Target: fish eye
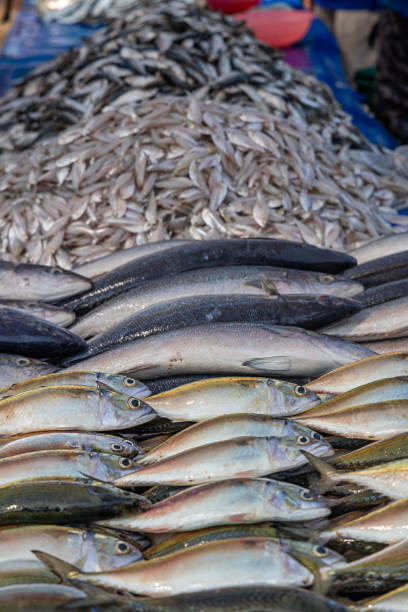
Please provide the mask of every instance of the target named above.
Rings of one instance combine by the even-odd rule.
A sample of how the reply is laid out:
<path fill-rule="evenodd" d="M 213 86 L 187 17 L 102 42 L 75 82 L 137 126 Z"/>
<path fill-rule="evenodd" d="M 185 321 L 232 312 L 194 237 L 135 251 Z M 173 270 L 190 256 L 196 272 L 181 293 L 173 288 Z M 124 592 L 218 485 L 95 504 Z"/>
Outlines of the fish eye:
<path fill-rule="evenodd" d="M 329 552 L 328 549 L 323 546 L 318 545 L 313 548 L 313 550 L 314 554 L 319 557 L 322 558 L 327 556 Z"/>
<path fill-rule="evenodd" d="M 119 461 L 119 465 L 123 468 L 127 468 L 131 466 L 132 464 L 131 460 L 127 458 L 123 458 Z"/>
<path fill-rule="evenodd" d="M 27 308 L 35 308 L 39 305 L 38 304 L 34 302 L 30 302 L 26 304 Z"/>
<path fill-rule="evenodd" d="M 127 403 L 129 407 L 135 409 L 140 407 L 140 401 L 136 398 L 130 398 Z"/>
<path fill-rule="evenodd" d="M 322 436 L 316 432 L 315 431 L 312 435 L 313 439 L 317 440 L 321 440 L 322 438 Z"/>
<path fill-rule="evenodd" d="M 300 436 L 298 436 L 296 440 L 298 444 L 303 445 L 305 445 L 309 443 L 310 441 L 309 437 L 302 435 Z"/>
<path fill-rule="evenodd" d="M 302 490 L 300 493 L 300 497 L 302 500 L 309 501 L 313 500 L 314 498 L 313 494 L 309 491 L 305 490 Z"/>
<path fill-rule="evenodd" d="M 322 275 L 320 276 L 319 277 L 319 281 L 323 284 L 329 285 L 333 283 L 335 279 L 333 276 L 327 275 Z"/>
<path fill-rule="evenodd" d="M 115 550 L 117 554 L 125 554 L 129 552 L 130 552 L 130 547 L 128 543 L 121 541 L 120 541 L 116 543 Z"/>
<path fill-rule="evenodd" d="M 299 396 L 303 396 L 307 394 L 307 391 L 305 387 L 299 385 L 295 387 L 295 394 Z"/>
<path fill-rule="evenodd" d="M 19 366 L 25 366 L 29 364 L 30 362 L 31 361 L 27 358 L 21 357 L 16 360 L 16 364 Z"/>
<path fill-rule="evenodd" d="M 55 267 L 50 269 L 50 273 L 54 275 L 61 275 L 63 274 L 63 270 L 57 267 Z"/>
<path fill-rule="evenodd" d="M 120 444 L 116 443 L 112 443 L 110 446 L 113 451 L 115 452 L 119 452 L 123 451 L 123 446 Z"/>
<path fill-rule="evenodd" d="M 134 387 L 136 384 L 136 380 L 135 380 L 131 378 L 125 378 L 124 381 L 125 386 L 128 387 Z"/>

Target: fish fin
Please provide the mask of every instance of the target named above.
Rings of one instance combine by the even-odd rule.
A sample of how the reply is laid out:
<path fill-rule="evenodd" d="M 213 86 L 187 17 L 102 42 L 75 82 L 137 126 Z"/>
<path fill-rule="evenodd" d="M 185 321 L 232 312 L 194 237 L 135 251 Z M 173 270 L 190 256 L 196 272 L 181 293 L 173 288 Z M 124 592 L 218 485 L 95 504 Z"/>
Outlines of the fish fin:
<path fill-rule="evenodd" d="M 311 571 L 314 577 L 313 590 L 321 594 L 326 594 L 328 591 L 334 578 L 330 575 L 329 580 L 324 573 L 325 567 L 322 567 L 322 564 L 306 555 L 302 554 L 302 553 L 291 550 L 289 554 L 298 561 L 304 566 Z"/>
<path fill-rule="evenodd" d="M 335 579 L 336 575 L 335 570 L 332 568 L 326 566 L 319 569 L 318 576 L 314 575 L 316 579 L 313 588 L 314 591 L 322 595 L 326 595 L 330 589 Z"/>
<path fill-rule="evenodd" d="M 321 476 L 320 480 L 317 484 L 312 487 L 315 493 L 324 493 L 329 490 L 333 484 L 339 480 L 343 479 L 343 475 L 339 472 L 334 469 L 332 465 L 326 462 L 314 455 L 306 451 L 301 451 L 308 460 L 313 467 L 318 471 Z"/>
<path fill-rule="evenodd" d="M 283 356 L 272 356 L 274 357 L 254 358 L 246 361 L 241 364 L 244 366 L 249 367 L 263 371 L 286 372 L 290 370 L 292 364 L 290 358 Z"/>
<path fill-rule="evenodd" d="M 262 288 L 267 295 L 274 296 L 280 296 L 280 294 L 274 282 L 269 279 L 264 275 L 260 275 L 260 280 Z"/>
<path fill-rule="evenodd" d="M 254 280 L 251 280 L 244 282 L 244 285 L 249 287 L 253 287 L 258 289 L 262 289 L 263 287 L 262 281 L 257 279 L 252 279 Z"/>
<path fill-rule="evenodd" d="M 81 570 L 75 566 L 55 556 L 45 552 L 36 550 L 32 550 L 31 552 L 49 569 L 58 577 L 63 581 L 75 579 Z"/>
<path fill-rule="evenodd" d="M 100 390 L 111 392 L 115 391 L 114 390 L 114 389 L 105 383 L 100 381 L 98 381 L 97 384 L 97 389 Z"/>

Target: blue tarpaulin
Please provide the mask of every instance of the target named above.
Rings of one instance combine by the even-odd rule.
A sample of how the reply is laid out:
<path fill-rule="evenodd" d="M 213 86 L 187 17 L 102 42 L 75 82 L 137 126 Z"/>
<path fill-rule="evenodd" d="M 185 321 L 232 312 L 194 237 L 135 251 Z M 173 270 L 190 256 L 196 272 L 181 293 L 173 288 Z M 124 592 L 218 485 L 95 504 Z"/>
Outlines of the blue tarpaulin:
<path fill-rule="evenodd" d="M 0 95 L 18 79 L 42 62 L 55 56 L 63 50 L 80 44 L 81 40 L 90 35 L 97 28 L 80 25 L 70 25 L 54 23 L 45 25 L 40 22 L 35 13 L 34 0 L 25 0 L 4 47 L 0 59 Z M 352 89 L 347 81 L 342 65 L 340 53 L 335 38 L 322 22 L 317 18 L 312 21 L 310 29 L 304 39 L 299 43 L 284 50 L 285 59 L 293 66 L 313 74 L 331 87 L 337 99 L 352 116 L 355 124 L 372 142 L 392 148 L 396 146 L 396 142 L 380 124 L 363 111 L 360 105 L 360 96 Z M 296 7 L 302 6 L 300 0 L 286 0 L 286 4 Z M 273 4 L 272 0 L 264 0 L 263 4 Z"/>

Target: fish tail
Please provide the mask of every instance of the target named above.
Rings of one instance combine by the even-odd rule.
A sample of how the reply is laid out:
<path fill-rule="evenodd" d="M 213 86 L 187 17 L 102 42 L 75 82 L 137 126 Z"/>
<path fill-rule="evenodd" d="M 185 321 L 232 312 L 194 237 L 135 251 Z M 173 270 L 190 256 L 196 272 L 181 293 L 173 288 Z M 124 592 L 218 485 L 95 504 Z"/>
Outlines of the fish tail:
<path fill-rule="evenodd" d="M 58 577 L 63 581 L 69 580 L 76 579 L 81 570 L 75 566 L 55 556 L 45 552 L 36 550 L 32 550 L 31 552 L 49 569 Z"/>
<path fill-rule="evenodd" d="M 313 467 L 318 471 L 321 477 L 320 481 L 313 487 L 314 492 L 319 493 L 324 493 L 330 489 L 335 482 L 342 479 L 343 475 L 334 469 L 332 465 L 313 455 L 306 451 L 302 451 L 305 456 Z"/>

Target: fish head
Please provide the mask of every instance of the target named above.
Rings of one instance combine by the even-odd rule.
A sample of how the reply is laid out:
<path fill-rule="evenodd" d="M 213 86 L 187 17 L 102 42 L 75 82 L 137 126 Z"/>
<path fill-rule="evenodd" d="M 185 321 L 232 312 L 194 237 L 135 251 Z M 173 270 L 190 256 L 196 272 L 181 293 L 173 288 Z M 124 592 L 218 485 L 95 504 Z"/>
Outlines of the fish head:
<path fill-rule="evenodd" d="M 77 274 L 56 266 L 53 267 L 47 266 L 27 264 L 19 264 L 15 269 L 16 281 L 21 288 L 25 288 L 32 295 L 39 299 L 52 300 L 60 299 L 87 291 L 92 288 L 92 282 L 88 279 Z"/>
<path fill-rule="evenodd" d="M 142 554 L 139 548 L 126 539 L 112 535 L 109 531 L 102 529 L 96 529 L 92 536 L 92 546 L 98 560 L 100 567 L 100 571 L 108 571 L 114 569 L 142 560 Z"/>
<path fill-rule="evenodd" d="M 285 539 L 285 547 L 289 553 L 294 553 L 298 558 L 302 557 L 312 560 L 317 567 L 334 567 L 345 564 L 345 560 L 343 556 L 327 547 L 317 543 L 313 543 L 296 539 Z"/>
<path fill-rule="evenodd" d="M 341 276 L 336 276 L 328 274 L 318 274 L 318 272 L 308 288 L 309 291 L 315 294 L 322 295 L 327 295 L 339 297 L 351 297 L 363 292 L 364 288 L 362 284 L 356 281 L 350 280 L 346 278 L 341 278 Z"/>
<path fill-rule="evenodd" d="M 277 409 L 282 414 L 290 415 L 300 413 L 320 403 L 320 398 L 312 391 L 301 385 L 297 385 L 289 382 L 271 379 L 267 379 L 268 399 L 268 403 L 272 413 L 276 414 Z"/>
<path fill-rule="evenodd" d="M 100 373 L 96 374 L 98 382 L 103 384 L 115 391 L 131 397 L 141 398 L 150 395 L 150 390 L 141 382 L 128 376 Z"/>
<path fill-rule="evenodd" d="M 302 432 L 294 438 L 288 439 L 298 446 L 298 450 L 307 452 L 318 457 L 329 456 L 333 455 L 334 451 L 330 443 L 323 438 L 319 433 L 309 430 L 309 432 Z"/>
<path fill-rule="evenodd" d="M 100 452 L 113 454 L 122 457 L 134 457 L 140 454 L 141 450 L 133 440 L 118 436 L 110 436 L 106 435 L 104 436 L 99 436 L 97 441 L 98 449 Z"/>
<path fill-rule="evenodd" d="M 85 476 L 94 478 L 106 482 L 112 483 L 112 481 L 126 475 L 130 472 L 139 468 L 140 467 L 137 463 L 135 459 L 129 457 L 119 456 L 109 453 L 93 452 L 83 454 L 84 459 L 83 466 L 81 471 Z"/>
<path fill-rule="evenodd" d="M 272 480 L 266 488 L 265 499 L 269 498 L 269 504 L 278 505 L 284 508 L 288 516 L 293 520 L 312 520 L 330 515 L 330 510 L 324 498 L 315 494 L 308 489 L 289 483 L 279 483 L 280 487 L 276 487 L 276 481 Z"/>
<path fill-rule="evenodd" d="M 19 355 L 11 355 L 2 353 L 0 356 L 0 366 L 11 368 L 16 370 L 16 376 L 19 378 L 13 382 L 19 382 L 26 379 L 47 374 L 54 372 L 57 368 L 42 361 Z"/>
<path fill-rule="evenodd" d="M 101 417 L 106 417 L 106 422 L 114 422 L 115 426 L 128 427 L 139 425 L 153 419 L 157 416 L 155 411 L 148 405 L 139 399 L 134 397 L 113 391 L 100 390 L 101 412 Z"/>

